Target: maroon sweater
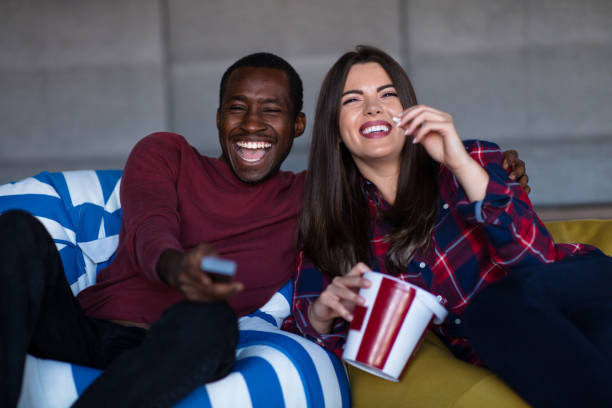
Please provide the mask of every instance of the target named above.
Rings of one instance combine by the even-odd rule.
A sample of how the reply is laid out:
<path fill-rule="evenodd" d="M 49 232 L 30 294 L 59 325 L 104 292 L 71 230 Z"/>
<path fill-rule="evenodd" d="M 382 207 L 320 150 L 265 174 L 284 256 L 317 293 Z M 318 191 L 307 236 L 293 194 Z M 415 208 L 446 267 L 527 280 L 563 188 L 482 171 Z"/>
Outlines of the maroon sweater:
<path fill-rule="evenodd" d="M 151 323 L 158 319 L 166 308 L 185 298 L 179 291 L 161 282 L 154 269 L 163 250 L 172 249 L 183 251 L 203 242 L 210 244 L 219 255 L 237 261 L 236 280 L 244 284 L 245 289 L 230 299 L 229 303 L 239 315 L 251 313 L 260 307 L 294 275 L 296 255 L 295 229 L 301 202 L 305 173 L 279 172 L 264 182 L 256 184 L 246 184 L 237 179 L 228 166 L 217 159 L 202 156 L 178 134 L 162 132 L 146 136 L 135 146 L 126 164 L 121 183 L 122 225 L 116 257 L 110 266 L 97 274 L 97 283 L 78 294 L 78 299 L 88 316 L 103 319 Z"/>

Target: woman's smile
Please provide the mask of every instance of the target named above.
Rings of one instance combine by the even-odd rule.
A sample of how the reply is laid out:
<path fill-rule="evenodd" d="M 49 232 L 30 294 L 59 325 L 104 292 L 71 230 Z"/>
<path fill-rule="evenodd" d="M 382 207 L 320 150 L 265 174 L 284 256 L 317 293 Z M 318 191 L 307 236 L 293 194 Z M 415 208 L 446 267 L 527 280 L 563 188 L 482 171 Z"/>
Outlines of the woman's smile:
<path fill-rule="evenodd" d="M 367 138 L 381 138 L 387 136 L 391 131 L 393 127 L 389 122 L 385 121 L 368 121 L 362 125 L 359 129 L 361 135 Z"/>

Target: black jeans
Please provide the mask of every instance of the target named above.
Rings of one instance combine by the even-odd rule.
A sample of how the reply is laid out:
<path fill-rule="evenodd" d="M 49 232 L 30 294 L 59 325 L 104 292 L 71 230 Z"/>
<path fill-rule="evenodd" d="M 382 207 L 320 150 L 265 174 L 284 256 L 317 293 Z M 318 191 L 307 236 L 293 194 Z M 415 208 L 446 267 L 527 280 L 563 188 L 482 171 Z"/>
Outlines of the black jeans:
<path fill-rule="evenodd" d="M 475 297 L 466 310 L 464 317 L 467 336 L 471 341 L 477 356 L 530 404 L 536 407 L 609 407 L 612 403 L 612 258 L 601 255 L 575 256 L 552 264 L 537 266 L 517 271 L 486 288 Z"/>
<path fill-rule="evenodd" d="M 39 221 L 24 211 L 14 210 L 0 215 L 0 407 L 16 407 L 20 392 L 26 354 L 106 369 L 85 391 L 74 405 L 80 407 L 166 407 L 175 404 L 200 384 L 221 378 L 230 372 L 234 363 L 238 332 L 236 315 L 226 303 L 201 303 L 184 301 L 168 308 L 162 317 L 148 330 L 123 326 L 110 322 L 87 317 L 74 297 L 65 278 L 59 254 L 49 234 Z"/>

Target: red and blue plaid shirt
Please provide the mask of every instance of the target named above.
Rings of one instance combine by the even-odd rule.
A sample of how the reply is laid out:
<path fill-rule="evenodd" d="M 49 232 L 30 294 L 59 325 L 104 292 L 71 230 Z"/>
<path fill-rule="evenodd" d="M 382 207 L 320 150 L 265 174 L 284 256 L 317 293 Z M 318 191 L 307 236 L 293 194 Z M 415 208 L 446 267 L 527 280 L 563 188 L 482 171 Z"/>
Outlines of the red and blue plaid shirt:
<path fill-rule="evenodd" d="M 550 263 L 568 256 L 590 252 L 597 249 L 588 245 L 574 244 L 554 244 L 551 236 L 534 211 L 527 195 L 517 182 L 512 181 L 501 165 L 503 154 L 496 144 L 480 141 L 465 141 L 465 146 L 469 153 L 488 172 L 490 179 L 483 201 L 471 202 L 451 172 L 441 165 L 438 179 L 440 188 L 437 215 L 431 247 L 426 251 L 417 251 L 405 272 L 397 277 L 429 290 L 448 308 L 449 315 L 443 324 L 435 328 L 456 355 L 468 361 L 478 363 L 467 340 L 462 335 L 462 314 L 470 300 L 477 292 L 506 275 L 511 270 L 537 264 Z M 349 324 L 341 318 L 336 319 L 329 334 L 319 334 L 309 323 L 308 308 L 332 280 L 328 275 L 321 273 L 301 251 L 298 260 L 293 299 L 293 314 L 285 322 L 283 328 L 300 334 L 320 344 L 340 356 Z M 384 238 L 390 229 L 382 219 L 381 212 L 389 207 L 374 184 L 364 181 L 362 189 L 369 205 L 372 236 L 370 242 L 372 255 L 368 265 L 372 270 L 388 273 L 385 266 L 385 256 L 389 245 Z"/>

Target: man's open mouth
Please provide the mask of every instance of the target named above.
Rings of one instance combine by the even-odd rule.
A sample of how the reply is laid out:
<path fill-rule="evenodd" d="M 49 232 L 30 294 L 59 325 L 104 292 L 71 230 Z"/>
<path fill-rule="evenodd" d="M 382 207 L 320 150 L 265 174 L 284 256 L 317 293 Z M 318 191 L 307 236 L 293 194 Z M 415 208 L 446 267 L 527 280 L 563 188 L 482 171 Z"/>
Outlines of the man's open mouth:
<path fill-rule="evenodd" d="M 236 151 L 239 157 L 244 161 L 252 163 L 260 161 L 264 157 L 267 152 L 272 146 L 272 144 L 268 142 L 254 141 L 240 141 L 236 143 Z"/>

